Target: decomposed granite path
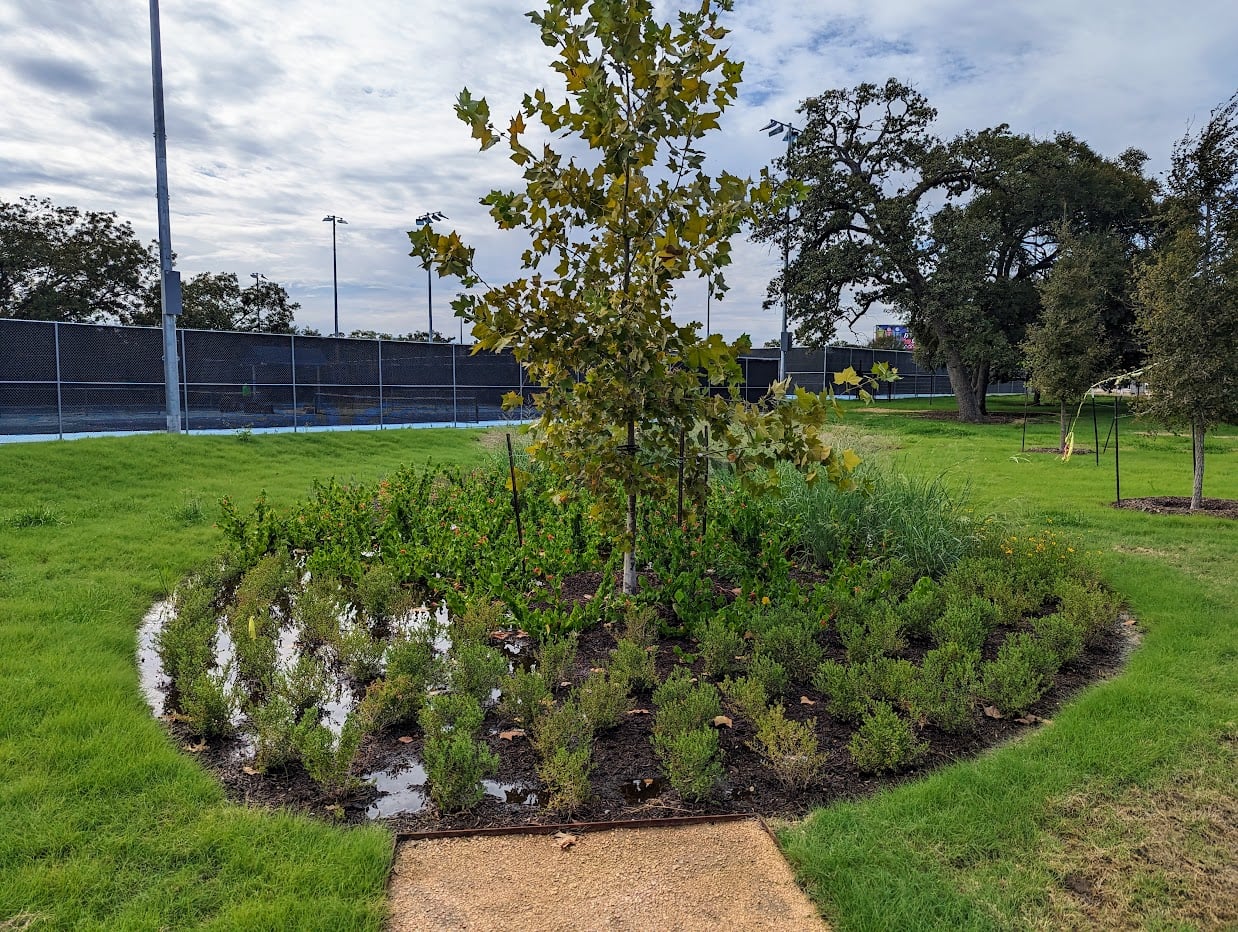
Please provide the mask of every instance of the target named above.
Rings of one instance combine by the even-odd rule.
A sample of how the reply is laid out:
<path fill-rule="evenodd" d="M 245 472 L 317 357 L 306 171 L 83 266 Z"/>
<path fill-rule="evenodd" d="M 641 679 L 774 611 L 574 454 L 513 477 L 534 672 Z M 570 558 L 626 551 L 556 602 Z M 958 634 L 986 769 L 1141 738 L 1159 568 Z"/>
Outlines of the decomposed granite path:
<path fill-rule="evenodd" d="M 685 826 L 594 831 L 573 836 L 535 835 L 480 836 L 403 842 L 397 850 L 389 894 L 389 929 L 393 932 L 419 930 L 537 930 L 541 932 L 601 930 L 779 930 L 783 932 L 821 932 L 826 928 L 765 828 L 756 819 Z"/>

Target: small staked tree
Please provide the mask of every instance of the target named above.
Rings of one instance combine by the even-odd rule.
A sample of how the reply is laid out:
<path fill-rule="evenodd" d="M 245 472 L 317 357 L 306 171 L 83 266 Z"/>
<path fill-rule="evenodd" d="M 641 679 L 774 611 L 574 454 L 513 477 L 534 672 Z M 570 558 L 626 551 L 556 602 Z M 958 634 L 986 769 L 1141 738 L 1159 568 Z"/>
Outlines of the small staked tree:
<path fill-rule="evenodd" d="M 523 189 L 492 192 L 481 200 L 500 229 L 524 229 L 531 239 L 521 261 L 528 275 L 503 286 L 487 286 L 474 271 L 473 252 L 456 234 L 440 234 L 427 224 L 409 233 L 415 257 L 481 293 L 466 294 L 452 305 L 471 325 L 478 349 L 512 349 L 534 384 L 543 385 L 531 453 L 560 477 L 565 493 L 577 484 L 600 495 L 599 517 L 624 541 L 623 591 L 636 591 L 637 498 L 663 494 L 676 473 L 681 437 L 690 462 L 705 451 L 706 438 L 754 482 L 774 482 L 779 458 L 843 483 L 859 460 L 850 452 L 830 448 L 818 430 L 828 417 L 828 401 L 802 392 L 794 401 L 760 409 L 702 391 L 702 375 L 715 384 L 739 381 L 738 352 L 748 341 L 728 347 L 717 334 L 701 339 L 698 324 L 678 325 L 669 314 L 676 282 L 691 274 L 706 278 L 715 297 L 726 291 L 721 270 L 730 262 L 730 238 L 750 216 L 753 199 L 770 199 L 771 188 L 725 173 L 708 176 L 699 142 L 736 98 L 743 65 L 728 59 L 718 14 L 731 8 L 731 0 L 706 0 L 679 15 L 675 26 L 654 21 L 652 0 L 549 0 L 543 11 L 528 14 L 546 46 L 556 50 L 554 69 L 566 87 L 566 98 L 557 102 L 542 88 L 524 96 L 519 111 L 502 130 L 493 126 L 487 102 L 462 91 L 456 109 L 484 150 L 504 141 L 523 174 Z"/>
<path fill-rule="evenodd" d="M 1114 237 L 1101 234 L 1078 236 L 1065 230 L 1060 236 L 1061 252 L 1055 267 L 1039 285 L 1042 311 L 1039 321 L 1030 327 L 1023 349 L 1030 373 L 1029 384 L 1037 391 L 1059 400 L 1060 426 L 1059 450 L 1065 453 L 1070 426 L 1070 410 L 1090 388 L 1115 369 L 1119 350 L 1106 328 L 1105 306 L 1124 300 L 1129 267 L 1121 242 Z"/>
<path fill-rule="evenodd" d="M 1213 426 L 1238 420 L 1238 97 L 1236 93 L 1225 105 L 1215 110 L 1197 135 L 1188 134 L 1175 146 L 1165 208 L 1168 231 L 1162 246 L 1140 272 L 1137 290 L 1139 324 L 1145 338 L 1148 360 L 1144 377 L 1149 387 L 1146 410 L 1164 423 L 1189 426 L 1193 441 L 1192 510 L 1202 507 L 1205 435 Z"/>

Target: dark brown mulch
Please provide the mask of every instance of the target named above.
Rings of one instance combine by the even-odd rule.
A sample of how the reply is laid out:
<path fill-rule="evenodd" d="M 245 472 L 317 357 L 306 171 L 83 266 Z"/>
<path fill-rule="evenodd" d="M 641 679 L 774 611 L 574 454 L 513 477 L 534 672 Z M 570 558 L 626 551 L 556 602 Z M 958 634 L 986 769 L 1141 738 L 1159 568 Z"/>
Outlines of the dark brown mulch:
<path fill-rule="evenodd" d="M 1020 452 L 1026 453 L 1047 454 L 1062 455 L 1062 450 L 1058 447 L 1030 447 Z M 1072 456 L 1093 455 L 1094 449 L 1083 447 L 1075 447 L 1072 452 Z"/>
<path fill-rule="evenodd" d="M 1200 509 L 1191 510 L 1189 497 L 1159 496 L 1159 497 L 1125 498 L 1113 507 L 1140 511 L 1155 514 L 1178 515 L 1200 515 L 1233 519 L 1238 519 L 1238 500 L 1204 498 Z"/>
<path fill-rule="evenodd" d="M 570 815 L 536 805 L 542 787 L 536 775 L 537 758 L 526 736 L 502 737 L 501 732 L 517 727 L 490 710 L 485 740 L 502 762 L 481 803 L 469 813 L 438 814 L 425 800 L 424 776 L 418 769 L 422 740 L 417 730 L 389 730 L 366 738 L 352 772 L 377 777 L 395 798 L 369 786 L 346 800 L 327 799 L 299 766 L 264 775 L 246 772 L 250 753 L 238 742 L 216 742 L 197 752 L 201 762 L 216 774 L 232 799 L 254 805 L 291 808 L 357 823 L 381 817 L 398 832 L 627 819 L 652 819 L 686 814 L 750 813 L 794 817 L 831 801 L 865 796 L 978 753 L 1033 729 L 1082 687 L 1112 675 L 1122 664 L 1134 638 L 1132 623 L 1115 621 L 1110 635 L 1060 672 L 1056 686 L 1035 705 L 1027 722 L 989 718 L 976 707 L 972 732 L 956 736 L 927 725 L 922 734 L 930 749 L 920 766 L 896 775 L 860 774 L 846 751 L 855 726 L 836 720 L 827 710 L 823 696 L 810 687 L 798 688 L 784 700 L 789 719 L 815 719 L 819 745 L 828 755 L 819 785 L 804 793 L 789 791 L 778 782 L 752 747 L 754 728 L 739 719 L 719 730 L 726 780 L 718 797 L 702 804 L 687 804 L 663 781 L 651 746 L 652 700 L 648 692 L 636 695 L 622 725 L 595 738 L 591 800 Z M 616 636 L 603 625 L 583 633 L 571 680 L 577 682 L 606 662 Z M 700 673 L 694 642 L 666 637 L 657 644 L 656 667 L 663 678 L 675 664 L 688 660 Z M 564 580 L 564 598 L 575 601 L 593 595 L 601 579 L 597 573 Z M 499 643 L 518 662 L 534 645 L 515 632 Z M 913 641 L 902 656 L 917 663 L 931 644 Z M 994 632 L 982 653 L 990 659 L 1010 632 Z M 826 637 L 827 656 L 840 660 L 845 652 L 833 632 Z M 410 807 L 421 807 L 419 812 L 399 812 Z"/>

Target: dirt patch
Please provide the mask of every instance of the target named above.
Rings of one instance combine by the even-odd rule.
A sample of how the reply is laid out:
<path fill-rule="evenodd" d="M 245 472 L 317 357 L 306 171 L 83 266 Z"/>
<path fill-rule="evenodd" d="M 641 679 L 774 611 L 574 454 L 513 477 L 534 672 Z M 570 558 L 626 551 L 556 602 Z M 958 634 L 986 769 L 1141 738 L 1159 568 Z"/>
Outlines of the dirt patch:
<path fill-rule="evenodd" d="M 1063 451 L 1058 447 L 1031 447 L 1023 450 L 1024 453 L 1047 454 L 1062 455 Z M 1089 455 L 1094 455 L 1094 449 L 1083 447 L 1074 447 L 1072 451 L 1072 456 Z"/>
<path fill-rule="evenodd" d="M 1238 776 L 1233 736 L 1219 747 L 1223 755 L 1206 769 L 1178 775 L 1170 784 L 1155 789 L 1131 788 L 1115 799 L 1097 799 L 1081 795 L 1062 799 L 1056 808 L 1064 823 L 1055 834 L 1061 853 L 1049 859 L 1060 875 L 1058 887 L 1049 889 L 1050 926 L 1058 928 L 1120 929 L 1158 927 L 1235 928 L 1238 924 L 1238 864 L 1233 855 L 1238 848 L 1238 801 L 1233 792 Z"/>
<path fill-rule="evenodd" d="M 1204 498 L 1200 509 L 1191 510 L 1189 497 L 1176 497 L 1163 496 L 1159 497 L 1132 498 L 1124 499 L 1113 507 L 1155 514 L 1196 515 L 1234 519 L 1238 519 L 1238 500 Z"/>
<path fill-rule="evenodd" d="M 405 842 L 398 847 L 389 892 L 389 929 L 393 932 L 417 930 L 612 930 L 673 929 L 677 930 L 764 929 L 792 932 L 818 932 L 826 928 L 773 841 L 757 819 L 681 827 L 613 830 L 575 835 L 574 844 L 550 835 L 457 838 Z"/>

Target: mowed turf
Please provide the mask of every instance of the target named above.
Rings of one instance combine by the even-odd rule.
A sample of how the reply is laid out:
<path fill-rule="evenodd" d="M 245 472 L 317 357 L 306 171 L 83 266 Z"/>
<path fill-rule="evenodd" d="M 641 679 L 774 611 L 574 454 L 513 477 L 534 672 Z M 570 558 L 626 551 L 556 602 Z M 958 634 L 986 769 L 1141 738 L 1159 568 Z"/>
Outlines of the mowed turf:
<path fill-rule="evenodd" d="M 378 928 L 392 839 L 382 828 L 351 829 L 227 803 L 215 782 L 171 742 L 141 700 L 134 658 L 136 628 L 148 606 L 221 543 L 212 523 L 222 494 L 247 503 L 264 488 L 276 505 L 302 497 L 315 477 L 369 480 L 408 462 L 477 462 L 486 456 L 487 436 L 477 431 L 398 431 L 207 437 L 151 436 L 0 446 L 0 928 Z M 875 798 L 832 807 L 781 833 L 787 852 L 824 913 L 841 928 L 986 928 L 1107 924 L 1210 925 L 1225 921 L 1225 882 L 1232 879 L 1232 797 L 1236 709 L 1235 523 L 1216 519 L 1166 517 L 1113 510 L 1113 445 L 1099 467 L 1079 453 L 1067 464 L 1045 454 L 1021 454 L 1019 425 L 966 426 L 911 416 L 923 402 L 883 404 L 848 414 L 850 428 L 877 435 L 886 462 L 908 473 L 966 486 L 979 512 L 996 511 L 1014 532 L 1059 528 L 1093 550 L 1140 622 L 1143 640 L 1120 677 L 1087 691 L 1030 737 Z M 1141 433 L 1147 426 L 1122 421 L 1123 495 L 1188 494 L 1190 486 L 1190 439 Z M 1232 429 L 1210 441 L 1206 495 L 1238 498 Z M 1056 423 L 1048 416 L 1029 433 L 1030 447 L 1056 443 Z M 1185 856 L 1175 859 L 1156 853 L 1167 837 Z M 998 402 L 993 407 L 1019 413 L 1021 402 Z"/>

